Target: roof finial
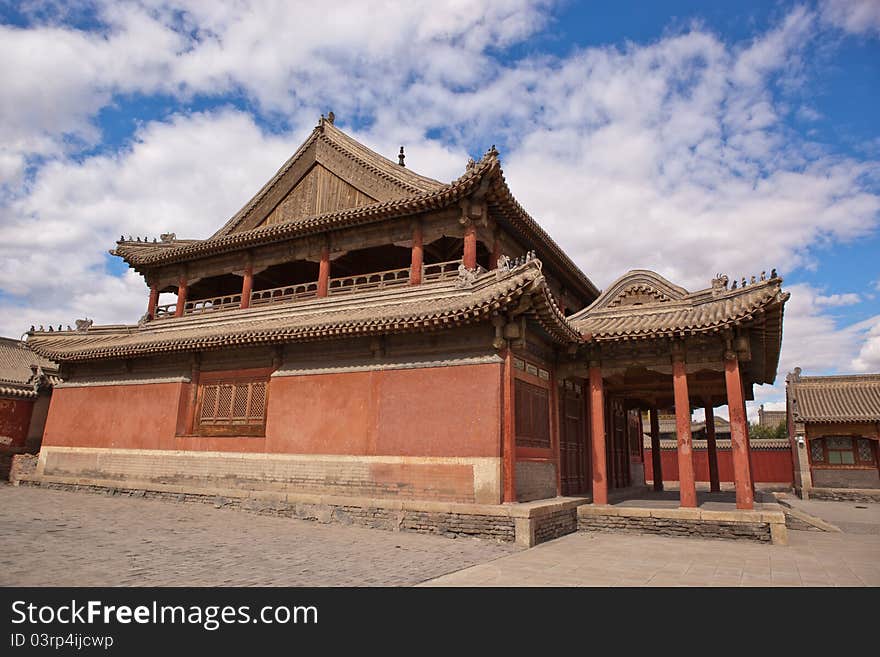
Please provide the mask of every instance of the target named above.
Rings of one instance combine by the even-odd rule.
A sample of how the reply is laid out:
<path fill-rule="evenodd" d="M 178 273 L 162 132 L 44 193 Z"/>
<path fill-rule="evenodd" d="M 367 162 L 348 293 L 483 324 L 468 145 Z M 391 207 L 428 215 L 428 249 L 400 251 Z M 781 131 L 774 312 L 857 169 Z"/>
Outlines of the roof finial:
<path fill-rule="evenodd" d="M 334 124 L 335 119 L 335 115 L 333 111 L 329 111 L 327 118 L 327 120 L 331 125 Z"/>
<path fill-rule="evenodd" d="M 405 167 L 405 159 L 404 146 L 401 146 L 400 149 L 398 156 L 399 164 L 400 166 Z"/>

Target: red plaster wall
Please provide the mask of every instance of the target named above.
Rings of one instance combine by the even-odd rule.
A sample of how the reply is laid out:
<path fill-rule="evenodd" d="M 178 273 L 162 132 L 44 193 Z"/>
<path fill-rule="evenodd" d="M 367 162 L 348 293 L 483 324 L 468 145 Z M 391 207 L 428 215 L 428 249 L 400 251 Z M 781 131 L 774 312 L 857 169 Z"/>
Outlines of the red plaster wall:
<path fill-rule="evenodd" d="M 500 452 L 500 365 L 485 364 L 450 367 L 331 374 L 272 378 L 269 387 L 266 438 L 176 437 L 178 405 L 182 395 L 187 398 L 183 383 L 163 383 L 113 387 L 109 386 L 58 388 L 53 394 L 43 440 L 45 446 L 110 447 L 114 448 L 277 453 L 420 456 L 498 456 Z"/>
<path fill-rule="evenodd" d="M 274 452 L 331 454 L 471 457 L 500 455 L 500 364 L 480 364 L 463 366 L 282 377 L 274 378 L 270 386 L 267 425 L 267 451 Z"/>
<path fill-rule="evenodd" d="M 792 481 L 791 451 L 787 448 L 770 450 L 751 450 L 752 458 L 753 478 L 755 482 L 771 482 L 776 483 Z M 664 481 L 678 481 L 678 456 L 676 450 L 661 450 L 662 472 Z M 727 449 L 718 449 L 717 454 L 718 458 L 719 478 L 720 482 L 734 482 L 731 450 Z M 696 482 L 709 482 L 708 461 L 708 452 L 704 450 L 693 450 L 693 456 Z M 653 469 L 651 449 L 645 448 L 645 479 L 653 482 Z"/>
<path fill-rule="evenodd" d="M 25 444 L 31 419 L 34 404 L 33 400 L 15 399 L 0 399 L 0 448 L 7 447 L 21 447 Z"/>
<path fill-rule="evenodd" d="M 43 446 L 56 446 L 108 447 L 139 449 L 175 449 L 173 442 L 181 383 L 162 383 L 113 387 L 105 386 L 58 388 L 54 390 L 44 433 Z"/>

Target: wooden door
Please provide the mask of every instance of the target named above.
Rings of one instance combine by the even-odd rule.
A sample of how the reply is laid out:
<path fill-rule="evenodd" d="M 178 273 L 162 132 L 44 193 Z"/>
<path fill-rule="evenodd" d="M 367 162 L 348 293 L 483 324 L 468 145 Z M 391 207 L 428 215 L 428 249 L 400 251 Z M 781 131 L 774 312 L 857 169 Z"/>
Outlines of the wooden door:
<path fill-rule="evenodd" d="M 590 489 L 586 408 L 583 384 L 568 380 L 560 387 L 559 394 L 560 441 L 561 473 L 561 486 L 563 495 L 578 495 L 587 493 Z"/>

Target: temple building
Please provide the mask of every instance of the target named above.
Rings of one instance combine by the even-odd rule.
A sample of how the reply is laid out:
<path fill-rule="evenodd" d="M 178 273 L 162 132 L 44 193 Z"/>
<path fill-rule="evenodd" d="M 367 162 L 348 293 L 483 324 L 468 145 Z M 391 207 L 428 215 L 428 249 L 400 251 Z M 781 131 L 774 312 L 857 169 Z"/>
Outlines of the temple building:
<path fill-rule="evenodd" d="M 786 377 L 787 424 L 794 467 L 795 489 L 801 497 L 823 499 L 864 499 L 880 501 L 880 470 L 878 466 L 878 445 L 880 441 L 880 374 L 824 376 L 804 376 L 798 367 Z"/>
<path fill-rule="evenodd" d="M 730 438 L 737 507 L 750 510 L 754 502 L 745 401 L 753 398 L 753 386 L 775 381 L 787 294 L 775 272 L 732 282 L 720 274 L 693 293 L 648 270 L 630 271 L 601 292 L 513 197 L 494 147 L 449 184 L 418 175 L 405 166 L 403 149 L 396 163 L 368 149 L 335 126 L 332 117 L 322 119 L 300 148 L 243 208 L 207 239 L 121 238 L 112 252 L 143 276 L 149 290 L 140 322 L 100 327 L 84 320 L 72 331 L 29 331 L 28 346 L 62 365 L 65 380 L 53 395 L 37 472 L 44 481 L 89 481 L 100 485 L 176 491 L 284 491 L 290 499 L 359 499 L 421 500 L 486 506 L 578 495 L 604 505 L 611 491 L 644 484 L 641 413 L 675 410 L 681 507 L 696 506 L 691 427 L 691 409 L 730 406 Z M 176 293 L 175 303 L 160 304 L 162 293 Z"/>

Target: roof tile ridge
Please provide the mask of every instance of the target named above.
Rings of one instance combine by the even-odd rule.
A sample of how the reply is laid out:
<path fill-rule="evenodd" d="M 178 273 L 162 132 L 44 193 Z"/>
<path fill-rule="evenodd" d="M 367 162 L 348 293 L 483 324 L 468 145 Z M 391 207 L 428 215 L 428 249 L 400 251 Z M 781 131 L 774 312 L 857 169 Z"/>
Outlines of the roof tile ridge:
<path fill-rule="evenodd" d="M 405 176 L 412 176 L 429 184 L 433 185 L 442 186 L 446 184 L 395 164 L 380 154 L 362 144 L 331 124 L 332 132 L 328 134 L 325 129 L 318 137 L 332 148 L 383 178 L 417 193 L 426 191 L 409 182 L 393 176 L 386 171 L 365 160 L 361 155 L 348 148 L 346 144 L 340 143 L 333 138 L 338 134 L 346 140 L 351 140 L 380 158 L 387 161 L 390 166 L 396 166 L 400 167 Z"/>
<path fill-rule="evenodd" d="M 260 202 L 304 154 L 309 147 L 316 141 L 322 132 L 321 126 L 317 126 L 312 131 L 309 136 L 294 153 L 243 207 L 237 212 L 217 231 L 207 239 L 225 235 L 249 216 Z"/>

